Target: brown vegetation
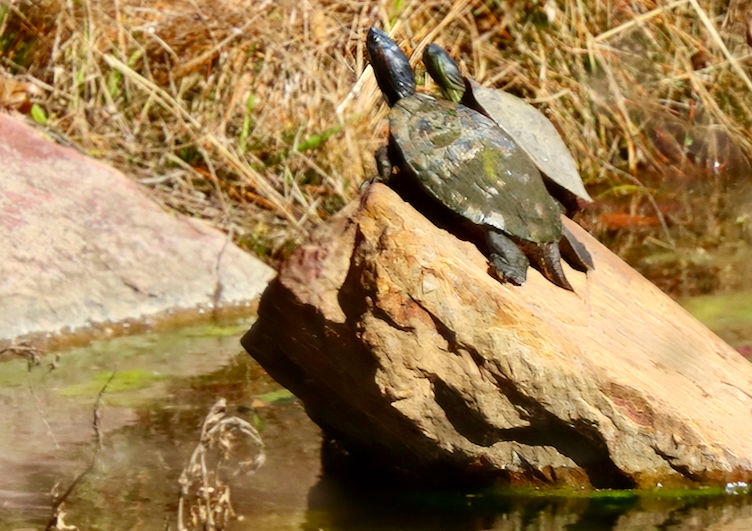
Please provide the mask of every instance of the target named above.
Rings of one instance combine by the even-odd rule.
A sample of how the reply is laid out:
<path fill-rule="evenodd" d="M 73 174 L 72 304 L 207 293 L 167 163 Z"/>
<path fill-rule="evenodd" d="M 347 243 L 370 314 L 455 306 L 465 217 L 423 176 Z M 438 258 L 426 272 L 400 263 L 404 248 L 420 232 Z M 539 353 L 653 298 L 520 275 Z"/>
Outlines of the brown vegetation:
<path fill-rule="evenodd" d="M 371 24 L 388 29 L 414 60 L 421 80 L 420 54 L 425 45 L 436 40 L 458 58 L 462 69 L 486 85 L 497 86 L 526 98 L 546 112 L 564 136 L 598 205 L 579 220 L 656 280 L 676 293 L 702 291 L 732 284 L 719 265 L 704 267 L 703 256 L 722 248 L 733 259 L 741 243 L 752 241 L 752 222 L 748 215 L 752 118 L 751 9 L 741 0 L 595 0 L 587 3 L 570 0 L 395 0 L 364 2 L 348 0 L 178 0 L 115 0 L 111 1 L 3 0 L 0 4 L 0 105 L 26 112 L 56 136 L 116 165 L 146 185 L 166 206 L 208 220 L 232 234 L 234 239 L 272 262 L 359 192 L 359 184 L 376 173 L 371 153 L 385 139 L 384 106 L 366 63 L 363 35 Z"/>

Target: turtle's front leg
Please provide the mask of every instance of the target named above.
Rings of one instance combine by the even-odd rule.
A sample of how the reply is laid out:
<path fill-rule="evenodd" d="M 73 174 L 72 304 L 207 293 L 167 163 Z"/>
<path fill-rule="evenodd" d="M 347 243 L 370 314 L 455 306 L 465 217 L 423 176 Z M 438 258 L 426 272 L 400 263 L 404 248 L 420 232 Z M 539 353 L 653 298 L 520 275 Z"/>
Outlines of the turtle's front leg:
<path fill-rule="evenodd" d="M 392 172 L 392 164 L 389 152 L 389 145 L 385 145 L 376 150 L 375 156 L 378 175 L 377 179 L 385 183 L 389 182 Z"/>
<path fill-rule="evenodd" d="M 381 182 L 388 184 L 392 171 L 392 164 L 390 159 L 388 146 L 385 145 L 376 150 L 374 154 L 377 168 L 377 176 L 371 178 L 366 180 L 361 184 L 360 189 L 362 191 L 375 182 Z"/>
<path fill-rule="evenodd" d="M 500 232 L 493 230 L 486 231 L 486 241 L 489 252 L 489 259 L 493 272 L 498 279 L 503 282 L 508 281 L 518 286 L 525 282 L 527 269 L 529 265 L 528 259 L 512 240 Z"/>

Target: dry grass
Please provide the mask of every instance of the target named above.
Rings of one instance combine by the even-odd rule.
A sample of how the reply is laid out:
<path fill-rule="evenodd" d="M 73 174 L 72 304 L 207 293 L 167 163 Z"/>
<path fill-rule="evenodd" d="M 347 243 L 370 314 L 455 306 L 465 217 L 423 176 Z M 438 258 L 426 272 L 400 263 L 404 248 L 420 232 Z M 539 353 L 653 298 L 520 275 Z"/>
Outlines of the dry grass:
<path fill-rule="evenodd" d="M 263 465 L 266 459 L 265 446 L 257 430 L 246 421 L 238 417 L 228 415 L 226 398 L 220 398 L 209 411 L 202 424 L 200 439 L 179 479 L 180 489 L 177 517 L 177 531 L 197 530 L 212 531 L 227 529 L 236 516 L 232 506 L 230 480 L 238 476 L 250 477 Z"/>
<path fill-rule="evenodd" d="M 750 30 L 752 10 L 743 0 L 595 0 L 588 2 L 573 0 L 399 0 L 364 2 L 341 0 L 184 0 L 40 1 L 3 0 L 0 34 L 6 93 L 12 80 L 28 88 L 37 119 L 94 156 L 104 158 L 147 185 L 167 206 L 208 220 L 232 234 L 235 240 L 272 261 L 357 194 L 360 182 L 376 173 L 371 153 L 385 139 L 384 107 L 365 59 L 364 35 L 371 24 L 388 29 L 417 63 L 424 45 L 436 40 L 458 58 L 462 69 L 484 84 L 502 87 L 532 101 L 548 114 L 566 138 L 599 205 L 580 220 L 635 263 L 663 248 L 686 258 L 681 249 L 708 250 L 728 241 L 752 241 L 752 221 L 746 216 L 750 173 L 752 102 Z M 6 97 L 4 102 L 31 113 L 30 107 Z"/>

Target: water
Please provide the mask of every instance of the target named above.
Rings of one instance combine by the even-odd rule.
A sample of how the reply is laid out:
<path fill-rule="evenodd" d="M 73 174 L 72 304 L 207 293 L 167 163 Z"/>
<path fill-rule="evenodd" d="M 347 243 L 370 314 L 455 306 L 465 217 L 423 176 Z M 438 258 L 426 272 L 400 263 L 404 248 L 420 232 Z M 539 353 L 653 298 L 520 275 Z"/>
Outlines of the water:
<path fill-rule="evenodd" d="M 114 370 L 115 375 L 102 399 L 102 452 L 92 471 L 82 479 L 67 501 L 65 521 L 82 529 L 175 529 L 180 473 L 199 439 L 200 426 L 208 410 L 221 396 L 227 399 L 229 412 L 257 427 L 267 446 L 267 461 L 256 474 L 230 480 L 233 506 L 240 519 L 233 521 L 229 529 L 245 530 L 304 529 L 361 530 L 495 529 L 514 530 L 568 529 L 752 529 L 752 497 L 747 494 L 730 495 L 716 491 L 595 493 L 486 490 L 477 493 L 424 490 L 370 488 L 367 477 L 357 485 L 345 485 L 333 478 L 322 478 L 319 456 L 320 432 L 306 416 L 301 404 L 287 395 L 239 346 L 238 339 L 251 323 L 244 322 L 222 326 L 202 326 L 171 333 L 147 334 L 103 342 L 40 359 L 42 364 L 29 371 L 25 359 L 0 363 L 0 402 L 4 411 L 0 436 L 0 529 L 44 528 L 50 515 L 50 492 L 57 483 L 62 492 L 89 463 L 95 447 L 91 413 L 99 392 Z"/>
<path fill-rule="evenodd" d="M 684 307 L 728 343 L 739 351 L 749 359 L 752 359 L 752 289 L 729 292 L 723 292 L 689 298 L 682 301 Z"/>
<path fill-rule="evenodd" d="M 55 369 L 49 371 L 50 356 L 29 372 L 24 359 L 0 364 L 0 399 L 4 412 L 0 434 L 0 528 L 44 527 L 50 515 L 50 491 L 58 481 L 63 491 L 88 464 L 93 451 L 92 413 L 97 394 L 113 370 L 117 373 L 103 399 L 102 420 L 104 446 L 99 464 L 83 479 L 66 505 L 66 521 L 85 529 L 162 529 L 166 521 L 174 524 L 179 491 L 178 478 L 198 441 L 201 423 L 208 410 L 221 396 L 226 398 L 231 412 L 258 427 L 267 446 L 267 463 L 251 478 L 232 485 L 238 512 L 252 528 L 270 529 L 296 527 L 304 521 L 308 492 L 319 476 L 319 431 L 305 414 L 299 401 L 286 399 L 267 404 L 255 398 L 281 389 L 241 348 L 238 341 L 249 323 L 232 326 L 204 326 L 166 334 L 150 334 L 117 339 L 62 353 Z"/>

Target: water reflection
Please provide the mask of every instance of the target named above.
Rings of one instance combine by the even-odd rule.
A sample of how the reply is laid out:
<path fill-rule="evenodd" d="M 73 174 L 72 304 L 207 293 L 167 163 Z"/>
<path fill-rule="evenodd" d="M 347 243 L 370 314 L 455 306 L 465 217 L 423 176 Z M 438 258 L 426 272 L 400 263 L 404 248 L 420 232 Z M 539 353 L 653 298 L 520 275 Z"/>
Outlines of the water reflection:
<path fill-rule="evenodd" d="M 660 492 L 623 495 L 617 493 L 593 497 L 558 495 L 547 496 L 537 493 L 486 492 L 471 495 L 445 492 L 385 491 L 376 492 L 343 487 L 334 480 L 323 480 L 311 491 L 309 513 L 303 529 L 313 531 L 319 529 L 343 530 L 350 529 L 409 529 L 413 530 L 446 529 L 469 531 L 490 529 L 523 531 L 571 529 L 582 530 L 635 530 L 664 529 L 687 530 L 726 529 L 752 529 L 752 500 L 751 496 L 726 496 L 719 494 L 687 493 L 683 496 L 672 493 L 661 496 Z"/>
<path fill-rule="evenodd" d="M 241 519 L 233 522 L 231 529 L 381 530 L 476 529 L 532 530 L 557 529 L 752 529 L 752 497 L 711 495 L 662 496 L 658 494 L 592 497 L 492 491 L 475 493 L 405 489 L 375 489 L 365 477 L 355 485 L 332 478 L 320 478 L 320 430 L 309 421 L 299 401 L 272 398 L 279 387 L 241 349 L 237 340 L 249 323 L 236 326 L 195 328 L 170 334 L 151 334 L 115 340 L 64 353 L 53 372 L 43 366 L 28 372 L 24 360 L 0 363 L 0 400 L 4 413 L 0 430 L 0 529 L 44 528 L 50 513 L 50 492 L 57 482 L 61 491 L 87 466 L 93 449 L 92 406 L 102 384 L 115 369 L 117 374 L 105 396 L 103 413 L 104 449 L 95 469 L 80 483 L 66 505 L 66 522 L 84 529 L 175 529 L 179 475 L 197 442 L 203 417 L 220 396 L 226 398 L 232 413 L 257 426 L 267 446 L 267 462 L 254 476 L 237 478 L 231 482 L 233 505 Z"/>

